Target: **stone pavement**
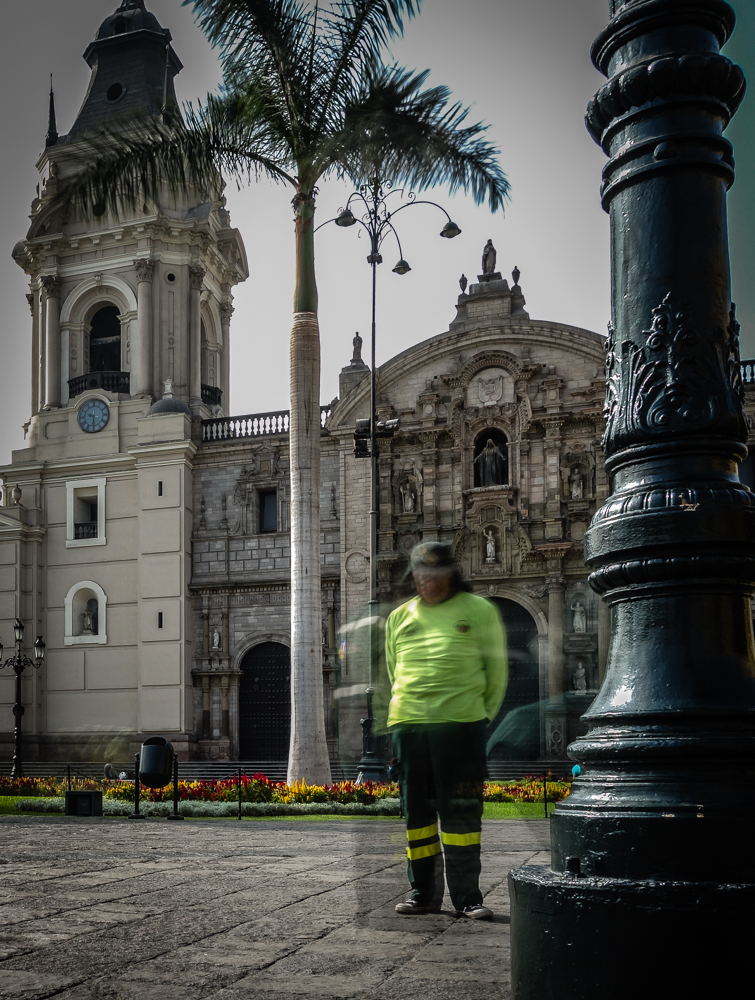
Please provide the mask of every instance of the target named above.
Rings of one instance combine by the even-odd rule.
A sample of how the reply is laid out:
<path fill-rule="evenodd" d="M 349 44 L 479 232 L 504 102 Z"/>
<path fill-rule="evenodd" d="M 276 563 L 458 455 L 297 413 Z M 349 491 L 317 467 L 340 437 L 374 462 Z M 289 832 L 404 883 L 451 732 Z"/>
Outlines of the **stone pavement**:
<path fill-rule="evenodd" d="M 405 833 L 401 822 L 345 820 L 316 822 L 146 821 L 5 817 L 0 819 L 0 997 L 18 1000 L 58 997 L 68 1000 L 288 1000 L 311 998 L 502 1000 L 510 995 L 507 871 L 516 865 L 549 862 L 549 829 L 546 820 L 484 822 L 482 892 L 497 917 L 488 924 L 455 917 L 449 908 L 436 915 L 398 916 L 392 907 L 406 895 Z"/>

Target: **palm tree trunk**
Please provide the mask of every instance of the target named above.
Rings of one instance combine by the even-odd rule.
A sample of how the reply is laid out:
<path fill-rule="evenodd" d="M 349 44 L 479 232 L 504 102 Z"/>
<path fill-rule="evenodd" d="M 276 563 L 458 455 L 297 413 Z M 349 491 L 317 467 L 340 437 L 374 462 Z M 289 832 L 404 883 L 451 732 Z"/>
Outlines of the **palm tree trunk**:
<path fill-rule="evenodd" d="M 291 736 L 288 775 L 289 783 L 304 778 L 310 784 L 330 784 L 331 776 L 324 720 L 322 669 L 322 631 L 320 557 L 320 350 L 314 261 L 314 197 L 298 194 L 294 200 L 296 233 L 296 285 L 294 299 L 294 317 L 290 346 L 290 432 L 291 500 Z"/>

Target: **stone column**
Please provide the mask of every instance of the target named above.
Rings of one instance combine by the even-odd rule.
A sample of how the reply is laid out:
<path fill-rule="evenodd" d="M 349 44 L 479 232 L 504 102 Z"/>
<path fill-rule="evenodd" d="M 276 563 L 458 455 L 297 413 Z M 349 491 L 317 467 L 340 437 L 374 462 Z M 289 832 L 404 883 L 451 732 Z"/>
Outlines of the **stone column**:
<path fill-rule="evenodd" d="M 37 293 L 28 293 L 26 297 L 30 308 L 32 319 L 32 360 L 31 383 L 31 396 L 32 414 L 37 413 L 40 408 L 39 348 L 39 315 L 36 306 Z"/>
<path fill-rule="evenodd" d="M 224 674 L 221 678 L 221 737 L 225 738 L 229 737 L 229 676 Z"/>
<path fill-rule="evenodd" d="M 205 675 L 202 679 L 202 739 L 206 740 L 210 738 L 211 711 L 210 690 L 210 677 Z"/>
<path fill-rule="evenodd" d="M 61 407 L 61 348 L 60 325 L 60 296 L 62 280 L 58 275 L 42 277 L 42 281 L 46 295 L 46 352 L 47 360 L 45 409 Z"/>
<path fill-rule="evenodd" d="M 229 627 L 229 614 L 227 610 L 222 611 L 222 646 L 224 654 L 228 657 L 230 657 Z M 227 551 L 228 540 L 226 538 L 226 553 Z"/>
<path fill-rule="evenodd" d="M 151 398 L 153 391 L 153 374 L 152 370 L 153 342 L 152 285 L 156 262 L 151 259 L 138 259 L 133 262 L 137 277 L 137 349 L 136 384 L 132 390 L 137 396 Z"/>
<path fill-rule="evenodd" d="M 209 657 L 209 611 L 205 609 L 202 613 L 203 625 L 203 655 L 205 658 Z"/>
<path fill-rule="evenodd" d="M 239 741 L 239 688 L 240 674 L 235 672 L 230 675 L 229 704 L 229 735 L 231 743 L 230 748 L 230 754 L 231 758 L 238 758 L 240 754 Z"/>
<path fill-rule="evenodd" d="M 230 338 L 230 327 L 231 317 L 234 311 L 232 305 L 224 304 L 220 306 L 222 341 L 222 348 L 219 363 L 219 379 L 218 383 L 222 391 L 222 406 L 225 414 L 230 414 L 230 365 L 231 361 Z"/>
<path fill-rule="evenodd" d="M 201 404 L 201 307 L 200 298 L 203 281 L 206 271 L 201 265 L 189 266 L 190 288 L 190 349 L 189 402 L 191 406 L 197 406 Z"/>
<path fill-rule="evenodd" d="M 549 576 L 548 583 L 549 611 L 548 616 L 549 662 L 548 677 L 548 694 L 550 699 L 559 698 L 563 692 L 563 598 L 564 593 L 563 580 L 560 576 Z"/>

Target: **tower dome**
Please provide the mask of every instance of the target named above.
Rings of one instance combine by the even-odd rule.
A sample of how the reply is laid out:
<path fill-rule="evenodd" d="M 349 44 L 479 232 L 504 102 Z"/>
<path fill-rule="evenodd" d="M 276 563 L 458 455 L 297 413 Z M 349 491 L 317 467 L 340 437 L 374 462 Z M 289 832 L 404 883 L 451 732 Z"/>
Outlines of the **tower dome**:
<path fill-rule="evenodd" d="M 83 55 L 92 72 L 88 92 L 70 132 L 49 145 L 59 145 L 71 143 L 87 134 L 119 125 L 133 118 L 160 114 L 163 106 L 176 104 L 174 77 L 183 67 L 170 44 L 172 36 L 146 8 L 143 0 L 124 0 L 115 12 L 105 19 Z"/>
<path fill-rule="evenodd" d="M 99 40 L 136 31 L 147 30 L 167 34 L 155 16 L 145 8 L 144 0 L 124 0 L 115 12 L 104 20 L 95 36 L 95 40 Z"/>

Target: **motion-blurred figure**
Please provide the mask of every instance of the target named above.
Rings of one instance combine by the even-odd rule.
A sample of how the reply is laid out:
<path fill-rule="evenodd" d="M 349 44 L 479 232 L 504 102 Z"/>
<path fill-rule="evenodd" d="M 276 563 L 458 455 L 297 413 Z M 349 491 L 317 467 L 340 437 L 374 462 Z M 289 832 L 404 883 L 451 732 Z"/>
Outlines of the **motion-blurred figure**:
<path fill-rule="evenodd" d="M 471 594 L 456 567 L 450 547 L 430 541 L 414 548 L 410 565 L 418 595 L 392 612 L 386 624 L 386 663 L 392 690 L 387 721 L 392 733 L 408 840 L 408 875 L 413 891 L 409 899 L 395 906 L 399 914 L 415 914 L 440 911 L 444 892 L 444 866 L 451 901 L 458 914 L 475 919 L 491 919 L 492 911 L 483 905 L 479 886 L 483 784 L 486 772 L 485 722 L 494 718 L 503 700 L 508 676 L 505 635 L 498 611 L 489 600 Z"/>

